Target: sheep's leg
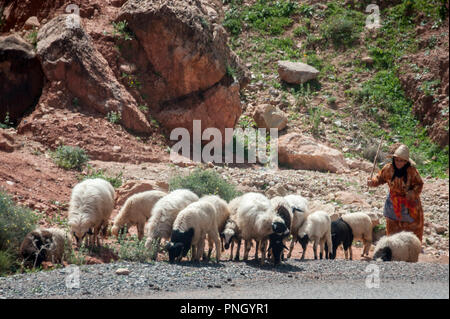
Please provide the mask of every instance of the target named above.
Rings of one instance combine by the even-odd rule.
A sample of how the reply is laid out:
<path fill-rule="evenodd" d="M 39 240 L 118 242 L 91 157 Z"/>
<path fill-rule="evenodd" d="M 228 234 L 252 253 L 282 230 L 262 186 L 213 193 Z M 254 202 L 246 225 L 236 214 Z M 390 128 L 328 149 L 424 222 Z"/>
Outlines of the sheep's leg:
<path fill-rule="evenodd" d="M 204 253 L 205 240 L 205 236 L 203 236 L 199 237 L 204 239 L 201 239 L 197 247 L 198 251 L 197 249 L 197 258 L 196 258 L 199 262 L 200 260 L 200 259 Z"/>
<path fill-rule="evenodd" d="M 321 239 L 319 243 L 320 247 L 319 252 L 319 257 L 322 261 L 323 257 L 324 243 L 324 239 Z"/>
<path fill-rule="evenodd" d="M 303 248 L 301 260 L 304 260 L 305 254 L 308 244 L 307 242 L 304 246 L 302 244 L 302 250 Z"/>
<path fill-rule="evenodd" d="M 241 245 L 241 241 L 240 238 L 237 242 L 237 249 L 235 259 L 235 261 L 239 261 L 240 257 L 240 249 Z"/>
<path fill-rule="evenodd" d="M 233 258 L 233 256 L 234 242 L 232 239 L 230 246 L 230 255 L 229 260 L 231 261 Z"/>
<path fill-rule="evenodd" d="M 195 245 L 191 245 L 191 261 L 194 261 L 195 257 L 197 253 L 197 247 Z"/>
<path fill-rule="evenodd" d="M 314 240 L 313 246 L 314 256 L 315 261 L 317 258 L 317 240 Z"/>
<path fill-rule="evenodd" d="M 245 240 L 245 247 L 244 256 L 243 260 L 246 261 L 248 260 L 248 256 L 251 246 L 251 240 Z"/>
<path fill-rule="evenodd" d="M 221 243 L 220 238 L 220 236 L 217 231 L 212 234 L 212 238 L 214 241 L 216 252 L 216 263 L 219 263 L 220 261 L 221 254 L 220 243 Z M 208 236 L 209 238 L 209 235 Z"/>
<path fill-rule="evenodd" d="M 352 260 L 352 247 L 350 244 L 349 248 L 350 252 L 350 260 Z"/>
<path fill-rule="evenodd" d="M 256 241 L 255 256 L 255 260 L 258 261 L 258 250 L 260 245 L 260 241 Z"/>
<path fill-rule="evenodd" d="M 293 237 L 290 244 L 289 251 L 287 257 L 289 259 L 291 257 L 294 246 L 297 239 L 298 238 L 294 238 L 294 235 Z"/>
<path fill-rule="evenodd" d="M 145 223 L 138 223 L 137 225 L 138 237 L 139 241 L 140 239 L 141 241 L 144 236 L 144 231 Z"/>
<path fill-rule="evenodd" d="M 260 264 L 263 265 L 264 265 L 265 259 L 266 250 L 267 244 L 267 240 L 262 240 L 260 245 L 261 251 L 261 257 Z"/>
<path fill-rule="evenodd" d="M 207 259 L 210 260 L 213 244 L 213 240 L 209 234 L 208 235 L 208 252 Z M 216 248 L 217 249 L 218 249 L 217 245 Z"/>

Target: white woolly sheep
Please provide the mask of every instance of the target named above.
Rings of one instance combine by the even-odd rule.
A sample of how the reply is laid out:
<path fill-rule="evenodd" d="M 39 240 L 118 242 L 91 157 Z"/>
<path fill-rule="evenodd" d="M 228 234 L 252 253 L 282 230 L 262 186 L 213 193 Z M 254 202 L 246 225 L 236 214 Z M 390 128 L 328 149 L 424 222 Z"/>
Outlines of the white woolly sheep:
<path fill-rule="evenodd" d="M 167 194 L 161 191 L 152 190 L 134 194 L 128 198 L 115 218 L 111 231 L 113 235 L 118 236 L 120 231 L 126 226 L 128 230 L 132 226 L 137 225 L 138 237 L 140 241 L 144 235 L 144 227 L 147 221 L 150 217 L 151 211 L 156 202 Z"/>
<path fill-rule="evenodd" d="M 90 236 L 90 243 L 100 245 L 98 234 L 103 229 L 103 236 L 105 236 L 110 216 L 114 206 L 114 200 L 115 194 L 113 186 L 107 181 L 103 179 L 98 178 L 94 179 L 88 179 L 78 184 L 73 188 L 69 205 L 68 223 L 79 247 L 86 234 L 91 235 L 86 238 L 87 243 Z"/>
<path fill-rule="evenodd" d="M 373 259 L 375 260 L 390 261 L 394 261 L 417 262 L 419 255 L 421 251 L 421 243 L 417 236 L 411 232 L 402 231 L 402 232 L 387 236 L 382 237 L 378 242 L 375 247 Z"/>
<path fill-rule="evenodd" d="M 208 235 L 208 240 L 214 242 L 216 251 L 216 262 L 220 262 L 220 238 L 218 230 L 216 209 L 209 200 L 200 200 L 190 204 L 181 211 L 177 216 L 173 225 L 171 239 L 166 247 L 169 253 L 169 261 L 179 260 L 186 255 L 192 246 L 192 261 L 199 261 L 203 254 L 206 237 Z"/>
<path fill-rule="evenodd" d="M 37 267 L 41 265 L 43 261 L 49 261 L 53 263 L 62 263 L 66 242 L 69 246 L 71 241 L 70 235 L 61 229 L 55 228 L 37 228 L 26 235 L 20 247 L 20 252 L 25 264 L 33 267 Z"/>
<path fill-rule="evenodd" d="M 161 239 L 169 240 L 172 232 L 173 224 L 179 212 L 193 202 L 198 201 L 199 197 L 191 191 L 186 189 L 179 189 L 171 192 L 159 200 L 154 206 L 151 213 L 151 216 L 145 227 L 145 231 L 148 237 L 145 244 L 147 249 L 155 248 L 152 254 L 152 259 L 156 260 L 160 242 Z"/>
<path fill-rule="evenodd" d="M 274 209 L 269 199 L 263 195 L 258 193 L 247 193 L 240 197 L 238 207 L 236 213 L 236 222 L 240 232 L 241 236 L 245 241 L 244 261 L 248 259 L 248 255 L 251 245 L 251 240 L 254 239 L 257 243 L 260 242 L 261 256 L 261 264 L 264 263 L 267 241 L 270 235 L 274 233 L 283 236 L 289 233 L 289 231 L 283 219 Z M 280 254 L 276 256 L 274 252 L 274 257 L 275 263 L 279 262 Z M 258 253 L 256 249 L 255 259 L 258 259 Z M 286 210 L 282 205 L 279 210 Z"/>
<path fill-rule="evenodd" d="M 215 208 L 219 234 L 223 232 L 226 223 L 230 215 L 230 213 L 227 202 L 218 196 L 216 195 L 208 195 L 200 198 L 200 201 L 206 201 L 212 204 Z M 208 253 L 208 258 L 210 257 L 211 251 L 212 250 L 211 246 L 209 246 Z M 222 237 L 221 239 L 221 250 L 224 251 Z M 212 244 L 212 242 L 208 239 L 209 244 Z"/>
<path fill-rule="evenodd" d="M 287 257 L 290 258 L 293 250 L 294 246 L 298 239 L 297 237 L 298 231 L 300 227 L 306 219 L 306 213 L 308 209 L 307 199 L 299 195 L 292 194 L 284 197 L 287 201 L 291 207 L 293 215 L 293 218 L 291 226 L 290 231 L 292 235 L 292 239 Z"/>
<path fill-rule="evenodd" d="M 364 246 L 363 251 L 361 257 L 365 255 L 369 255 L 369 251 L 372 241 L 372 229 L 373 227 L 371 219 L 367 214 L 363 213 L 349 213 L 341 216 L 342 220 L 343 220 L 351 227 L 353 234 L 353 240 L 361 240 Z M 350 259 L 352 259 L 352 246 L 350 246 Z"/>
<path fill-rule="evenodd" d="M 331 230 L 331 220 L 327 212 L 323 211 L 315 211 L 315 212 L 308 214 L 305 221 L 299 229 L 298 232 L 298 241 L 301 243 L 303 250 L 301 259 L 303 260 L 305 255 L 306 248 L 309 240 L 313 242 L 314 259 L 317 259 L 317 244 L 320 243 L 320 259 L 322 259 L 324 248 L 325 241 L 329 248 L 332 249 Z M 328 259 L 328 254 L 326 254 L 326 258 Z"/>

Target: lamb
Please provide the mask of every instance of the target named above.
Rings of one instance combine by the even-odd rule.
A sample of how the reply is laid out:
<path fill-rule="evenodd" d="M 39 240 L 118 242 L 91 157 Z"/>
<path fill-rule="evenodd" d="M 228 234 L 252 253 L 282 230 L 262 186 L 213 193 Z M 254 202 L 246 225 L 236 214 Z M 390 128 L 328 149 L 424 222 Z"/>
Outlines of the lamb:
<path fill-rule="evenodd" d="M 107 181 L 100 178 L 88 179 L 78 184 L 73 188 L 69 205 L 68 223 L 79 247 L 87 234 L 90 235 L 85 239 L 88 244 L 90 236 L 90 243 L 95 245 L 95 242 L 100 245 L 98 234 L 103 227 L 103 236 L 105 237 L 109 218 L 114 206 L 114 200 L 115 194 L 113 186 Z"/>
<path fill-rule="evenodd" d="M 324 243 L 327 243 L 328 247 L 332 248 L 331 231 L 331 220 L 327 212 L 323 211 L 315 211 L 307 216 L 305 221 L 299 229 L 298 234 L 298 240 L 302 246 L 303 250 L 301 259 L 303 260 L 305 255 L 306 248 L 309 240 L 313 242 L 314 259 L 317 259 L 317 243 L 321 244 L 320 245 L 320 259 L 322 259 L 324 247 Z M 328 259 L 328 254 L 326 254 L 326 258 Z"/>
<path fill-rule="evenodd" d="M 20 253 L 24 260 L 24 264 L 34 267 L 38 267 L 45 261 L 49 261 L 53 263 L 62 263 L 66 242 L 69 244 L 71 241 L 70 235 L 58 228 L 37 228 L 26 235 L 20 247 Z"/>
<path fill-rule="evenodd" d="M 390 261 L 394 261 L 417 262 L 419 255 L 421 251 L 421 242 L 414 233 L 405 231 L 404 231 L 388 236 L 384 236 L 380 239 L 376 245 L 374 252 L 373 259 L 375 260 Z"/>
<path fill-rule="evenodd" d="M 137 227 L 139 241 L 144 237 L 144 228 L 145 224 L 150 217 L 151 211 L 156 202 L 167 194 L 161 191 L 152 190 L 135 194 L 129 197 L 124 204 L 115 219 L 111 231 L 113 235 L 118 236 L 121 231 L 126 227 L 129 229 L 129 227 L 136 225 Z"/>
<path fill-rule="evenodd" d="M 199 197 L 191 191 L 186 189 L 179 189 L 173 191 L 162 198 L 155 204 L 152 210 L 150 219 L 148 221 L 145 227 L 145 231 L 148 237 L 145 244 L 146 248 L 150 250 L 153 246 L 158 248 L 153 251 L 151 258 L 156 260 L 160 242 L 161 239 L 169 240 L 171 236 L 173 224 L 179 212 L 192 203 L 198 201 Z"/>
<path fill-rule="evenodd" d="M 223 232 L 226 223 L 229 217 L 230 213 L 227 202 L 216 195 L 208 195 L 200 198 L 200 201 L 206 201 L 212 204 L 215 208 L 219 234 Z M 208 237 L 209 244 L 210 244 L 208 252 L 208 257 L 209 259 L 212 249 L 212 242 L 210 242 Z M 221 250 L 224 251 L 222 237 L 221 239 Z"/>
<path fill-rule="evenodd" d="M 362 240 L 364 245 L 363 251 L 361 257 L 369 254 L 369 250 L 372 242 L 372 227 L 373 229 L 371 218 L 367 214 L 363 213 L 349 213 L 341 216 L 342 220 L 346 222 L 352 229 L 353 235 L 354 240 Z M 352 248 L 350 245 L 350 259 L 352 259 Z"/>
<path fill-rule="evenodd" d="M 330 259 L 336 259 L 336 252 L 339 245 L 343 243 L 343 247 L 345 255 L 345 259 L 348 259 L 348 250 L 351 246 L 353 241 L 353 233 L 351 228 L 341 217 L 337 220 L 332 222 L 331 225 L 332 249 L 329 250 L 327 243 L 325 246 L 325 252 L 328 256 L 328 252 L 330 251 Z"/>
<path fill-rule="evenodd" d="M 248 193 L 240 197 L 240 198 L 237 204 L 236 217 L 236 222 L 240 232 L 241 236 L 245 241 L 245 245 L 244 260 L 247 260 L 251 244 L 251 240 L 254 239 L 257 243 L 261 243 L 261 264 L 264 263 L 267 241 L 270 234 L 275 233 L 281 236 L 288 234 L 289 230 L 286 225 L 284 220 L 280 216 L 277 211 L 274 210 L 270 201 L 264 195 L 257 193 Z M 274 256 L 274 260 L 279 262 L 280 255 Z M 258 259 L 258 252 L 256 251 L 255 259 Z M 279 210 L 286 210 L 282 205 Z"/>
<path fill-rule="evenodd" d="M 290 231 L 292 235 L 292 238 L 288 253 L 287 258 L 290 258 L 294 247 L 295 243 L 298 239 L 297 237 L 298 231 L 300 227 L 303 223 L 306 217 L 306 213 L 308 209 L 307 199 L 299 195 L 292 194 L 284 197 L 291 207 L 292 208 L 293 218 Z"/>
<path fill-rule="evenodd" d="M 220 262 L 220 239 L 218 229 L 218 216 L 216 213 L 216 209 L 210 201 L 207 199 L 191 203 L 178 214 L 173 225 L 171 239 L 166 248 L 169 253 L 169 261 L 179 260 L 186 255 L 192 245 L 192 261 L 199 261 L 203 254 L 206 236 L 208 236 L 208 240 L 214 242 L 216 251 L 216 262 Z"/>

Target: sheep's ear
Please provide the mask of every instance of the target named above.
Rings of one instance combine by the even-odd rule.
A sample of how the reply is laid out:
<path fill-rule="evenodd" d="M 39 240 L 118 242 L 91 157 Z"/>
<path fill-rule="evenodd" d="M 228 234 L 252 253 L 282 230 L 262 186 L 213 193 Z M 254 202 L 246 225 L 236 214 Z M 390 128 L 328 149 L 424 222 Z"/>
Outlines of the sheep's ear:
<path fill-rule="evenodd" d="M 221 231 L 220 236 L 221 238 L 225 238 L 225 234 L 222 232 Z"/>

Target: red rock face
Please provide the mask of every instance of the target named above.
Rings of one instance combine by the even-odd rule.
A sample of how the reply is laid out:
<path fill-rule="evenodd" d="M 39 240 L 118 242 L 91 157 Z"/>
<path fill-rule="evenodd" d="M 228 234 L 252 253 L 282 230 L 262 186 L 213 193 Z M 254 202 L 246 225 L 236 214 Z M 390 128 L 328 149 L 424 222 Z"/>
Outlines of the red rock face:
<path fill-rule="evenodd" d="M 15 35 L 0 38 L 0 122 L 3 123 L 8 112 L 10 121 L 16 124 L 24 114 L 36 104 L 41 94 L 44 83 L 44 75 L 38 59 L 33 51 L 32 47 L 20 37 Z"/>
<path fill-rule="evenodd" d="M 148 97 L 153 108 L 155 118 L 168 130 L 179 127 L 186 128 L 192 133 L 193 120 L 202 120 L 202 129 L 210 127 L 218 128 L 224 135 L 224 128 L 228 127 L 233 128 L 241 113 L 239 94 L 239 86 L 226 73 L 227 65 L 235 65 L 240 73 L 245 73 L 239 63 L 226 44 L 226 34 L 220 31 L 220 27 L 211 23 L 203 12 L 204 7 L 196 2 L 165 1 L 164 3 L 128 1 L 120 10 L 117 22 L 125 20 L 136 36 L 139 45 L 134 51 L 124 48 L 125 56 L 131 58 L 134 54 L 138 70 L 149 70 L 141 76 L 154 79 L 154 81 L 145 81 L 142 90 Z M 241 82 L 245 86 L 244 75 Z"/>

